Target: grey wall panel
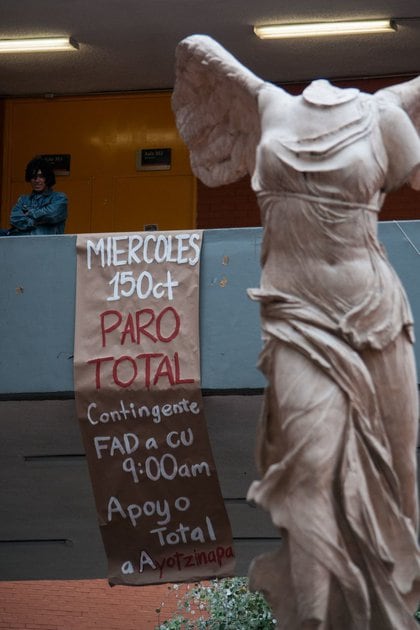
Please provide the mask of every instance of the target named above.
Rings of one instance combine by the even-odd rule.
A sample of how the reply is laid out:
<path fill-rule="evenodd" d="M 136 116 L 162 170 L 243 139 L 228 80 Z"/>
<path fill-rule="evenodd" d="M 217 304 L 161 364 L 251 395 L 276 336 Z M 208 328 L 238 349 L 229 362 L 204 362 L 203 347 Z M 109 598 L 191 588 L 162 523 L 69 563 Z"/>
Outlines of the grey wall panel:
<path fill-rule="evenodd" d="M 264 511 L 243 501 L 233 503 L 226 501 L 227 510 L 232 527 L 233 537 L 238 542 L 244 539 L 274 539 L 279 538 L 279 532 L 272 524 L 268 514 Z"/>
<path fill-rule="evenodd" d="M 71 236 L 6 238 L 0 239 L 0 394 L 61 392 L 73 390 L 73 364 L 75 273 L 75 237 Z M 248 299 L 245 289 L 258 285 L 259 269 L 259 254 L 262 232 L 260 228 L 205 230 L 202 260 L 200 295 L 202 385 L 204 389 L 260 388 L 265 381 L 254 366 L 261 346 L 257 305 Z M 390 259 L 397 270 L 409 294 L 416 319 L 420 322 L 420 291 L 418 279 L 420 267 L 420 221 L 405 221 L 380 223 L 379 228 L 380 238 L 386 245 Z M 420 365 L 419 350 L 416 358 Z"/>
<path fill-rule="evenodd" d="M 24 237 L 2 238 L 0 244 L 0 373 L 1 393 L 63 391 L 72 390 L 72 367 L 74 330 L 75 266 L 75 238 L 70 236 L 42 237 Z"/>
<path fill-rule="evenodd" d="M 101 549 L 102 545 L 99 539 L 85 535 L 82 539 L 71 544 L 58 542 L 50 543 L 29 542 L 18 544 L 8 544 L 0 543 L 0 562 L 1 572 L 0 579 L 10 581 L 28 580 L 75 579 L 97 579 L 106 577 L 106 559 Z M 277 548 L 281 541 L 264 539 L 256 540 L 251 538 L 235 541 L 235 550 L 237 557 L 236 575 L 247 575 L 249 566 L 253 558 L 260 554 Z"/>
<path fill-rule="evenodd" d="M 0 580 L 29 579 L 74 579 L 106 577 L 106 560 L 101 541 L 87 466 L 75 411 L 74 400 L 0 401 L 0 424 L 2 435 L 0 444 Z M 245 574 L 250 558 L 279 536 L 266 513 L 247 504 L 245 497 L 249 484 L 256 476 L 253 460 L 255 429 L 261 403 L 261 396 L 235 396 L 205 396 L 204 403 L 210 438 L 224 498 L 231 523 L 238 560 L 238 573 Z"/>
<path fill-rule="evenodd" d="M 262 402 L 262 396 L 247 396 L 233 395 L 231 396 L 210 396 L 204 398 L 205 411 L 213 452 L 223 494 L 227 498 L 245 497 L 250 484 L 257 476 L 254 459 L 256 427 Z"/>
<path fill-rule="evenodd" d="M 0 401 L 0 430 L 1 434 L 0 447 L 0 457 L 12 454 L 24 456 L 79 454 L 84 454 L 81 436 L 75 410 L 75 400 L 54 400 L 36 401 L 32 400 L 20 401 Z"/>
<path fill-rule="evenodd" d="M 74 400 L 45 401 L 0 401 L 0 458 L 13 455 L 21 459 L 32 458 L 25 465 L 35 471 L 47 462 L 58 469 L 76 465 L 70 456 L 77 456 L 84 453 L 75 408 Z M 210 438 L 224 496 L 228 498 L 244 497 L 251 481 L 257 476 L 254 464 L 254 450 L 256 426 L 263 396 L 247 396 L 208 396 L 204 398 L 204 405 Z M 47 457 L 45 461 L 39 458 L 43 456 Z"/>
<path fill-rule="evenodd" d="M 418 342 L 415 346 L 415 350 L 419 383 L 420 381 L 420 262 L 420 221 L 396 221 L 379 224 L 379 236 L 386 249 L 389 258 L 393 266 L 402 282 L 408 296 L 414 316 L 416 336 Z"/>
<path fill-rule="evenodd" d="M 0 540 L 17 539 L 54 539 L 71 538 L 71 531 L 80 529 L 81 526 L 90 528 L 96 526 L 96 513 L 85 460 L 69 465 L 61 465 L 48 460 L 32 465 L 16 458 L 5 458 L 0 467 L 0 471 L 2 482 L 0 536 Z"/>
<path fill-rule="evenodd" d="M 21 580 L 82 579 L 97 579 L 106 577 L 106 558 L 103 552 L 102 543 L 95 531 L 93 537 L 89 531 L 84 531 L 78 538 L 74 537 L 71 542 L 59 541 L 0 542 L 0 579 L 8 581 Z"/>
<path fill-rule="evenodd" d="M 259 555 L 271 551 L 275 551 L 281 543 L 280 539 L 274 540 L 262 539 L 258 540 L 252 539 L 245 539 L 236 542 L 235 547 L 237 558 L 236 574 L 242 576 L 246 576 L 250 565 L 253 559 Z"/>
<path fill-rule="evenodd" d="M 246 289 L 258 286 L 260 269 L 259 261 L 262 232 L 257 228 L 241 229 L 211 230 L 205 231 L 204 238 L 200 280 L 200 334 L 202 387 L 210 389 L 255 388 L 264 387 L 264 378 L 255 367 L 261 347 L 258 304 L 250 300 Z"/>

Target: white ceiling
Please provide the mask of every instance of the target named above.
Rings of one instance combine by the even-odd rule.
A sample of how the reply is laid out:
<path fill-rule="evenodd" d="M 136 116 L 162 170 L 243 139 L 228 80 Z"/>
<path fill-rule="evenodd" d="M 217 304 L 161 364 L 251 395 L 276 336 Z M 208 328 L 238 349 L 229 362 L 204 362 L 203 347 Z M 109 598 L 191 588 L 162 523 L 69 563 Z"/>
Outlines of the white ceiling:
<path fill-rule="evenodd" d="M 334 79 L 373 76 L 409 76 L 420 73 L 420 0 L 246 0 L 0 0 L 0 36 L 4 38 L 57 35 L 72 35 L 80 44 L 80 51 L 67 53 L 19 54 L 0 54 L 0 96 L 20 96 L 54 94 L 85 94 L 99 92 L 169 89 L 173 86 L 174 49 L 180 39 L 194 33 L 205 33 L 215 38 L 246 65 L 264 79 L 275 82 L 303 81 L 319 77 Z M 252 30 L 254 24 L 266 23 L 376 18 L 394 18 L 399 28 L 396 33 L 352 37 L 297 40 L 264 41 L 257 39 Z"/>

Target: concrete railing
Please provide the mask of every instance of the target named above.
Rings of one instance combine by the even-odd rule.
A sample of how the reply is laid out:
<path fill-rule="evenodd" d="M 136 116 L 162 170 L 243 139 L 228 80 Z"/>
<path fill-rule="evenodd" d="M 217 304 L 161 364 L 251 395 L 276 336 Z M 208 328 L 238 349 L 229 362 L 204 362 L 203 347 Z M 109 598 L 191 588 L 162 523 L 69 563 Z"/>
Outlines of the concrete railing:
<path fill-rule="evenodd" d="M 76 256 L 75 236 L 0 238 L 0 425 L 2 433 L 0 446 L 0 580 L 102 578 L 106 576 L 106 564 L 75 408 L 73 389 L 73 356 Z M 258 417 L 264 380 L 255 367 L 261 345 L 258 306 L 247 298 L 246 288 L 258 286 L 261 228 L 205 231 L 201 265 L 200 290 L 200 327 L 202 387 L 205 394 L 204 405 L 211 443 L 224 499 L 232 526 L 239 574 L 245 574 L 252 557 L 278 544 L 278 534 L 265 513 L 248 505 L 245 498 L 250 482 L 257 477 L 254 464 L 255 425 Z M 390 258 L 408 292 L 415 317 L 420 324 L 420 222 L 381 223 L 379 231 Z"/>

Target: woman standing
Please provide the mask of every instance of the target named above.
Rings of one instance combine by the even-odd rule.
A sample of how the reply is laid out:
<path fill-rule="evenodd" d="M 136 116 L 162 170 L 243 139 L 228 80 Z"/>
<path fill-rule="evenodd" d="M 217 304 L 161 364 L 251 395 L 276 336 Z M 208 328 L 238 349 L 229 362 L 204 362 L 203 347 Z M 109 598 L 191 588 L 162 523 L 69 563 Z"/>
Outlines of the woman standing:
<path fill-rule="evenodd" d="M 63 234 L 67 215 L 67 196 L 63 193 L 54 191 L 53 187 L 56 181 L 54 171 L 47 161 L 36 156 L 27 164 L 25 172 L 25 181 L 31 184 L 32 193 L 20 196 L 16 204 L 12 209 L 10 219 L 11 227 L 7 230 L 3 231 L 3 235 L 19 236 L 24 235 L 42 235 Z"/>

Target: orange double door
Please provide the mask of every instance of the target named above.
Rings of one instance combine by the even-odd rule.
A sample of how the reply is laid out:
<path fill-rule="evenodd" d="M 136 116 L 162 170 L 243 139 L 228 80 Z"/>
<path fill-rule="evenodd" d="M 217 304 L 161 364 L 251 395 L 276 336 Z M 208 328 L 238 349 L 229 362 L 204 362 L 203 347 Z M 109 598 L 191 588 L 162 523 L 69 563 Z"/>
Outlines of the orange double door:
<path fill-rule="evenodd" d="M 55 190 L 65 192 L 69 198 L 69 216 L 65 233 L 142 231 L 145 225 L 154 224 L 161 230 L 191 229 L 195 227 L 196 183 L 189 165 L 188 152 L 177 132 L 170 104 L 170 92 L 121 95 L 104 95 L 80 97 L 57 97 L 50 99 L 6 99 L 4 110 L 3 167 L 1 217 L 1 227 L 7 227 L 10 210 L 19 195 L 30 190 L 29 185 L 24 182 L 24 171 L 27 163 L 34 155 L 70 155 L 70 166 L 68 174 L 58 175 Z M 164 153 L 166 160 L 159 160 L 160 149 L 170 149 Z M 142 165 L 141 152 L 147 150 L 146 163 Z"/>

